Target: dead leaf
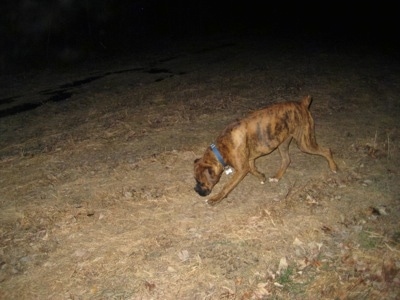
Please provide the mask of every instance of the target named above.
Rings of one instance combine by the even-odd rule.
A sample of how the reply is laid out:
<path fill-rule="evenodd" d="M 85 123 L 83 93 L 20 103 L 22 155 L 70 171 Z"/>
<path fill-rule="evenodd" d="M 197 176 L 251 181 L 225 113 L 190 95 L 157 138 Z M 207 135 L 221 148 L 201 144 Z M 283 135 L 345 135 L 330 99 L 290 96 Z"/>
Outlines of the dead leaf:
<path fill-rule="evenodd" d="M 151 283 L 147 281 L 145 281 L 145 286 L 150 292 L 154 290 L 156 286 L 154 283 Z"/>
<path fill-rule="evenodd" d="M 391 283 L 396 276 L 400 269 L 398 268 L 397 268 L 396 264 L 393 259 L 392 260 L 384 262 L 382 266 L 382 274 L 385 282 Z"/>
<path fill-rule="evenodd" d="M 187 250 L 183 250 L 179 252 L 178 255 L 181 261 L 184 262 L 188 260 L 189 258 L 189 252 Z"/>
<path fill-rule="evenodd" d="M 303 244 L 303 242 L 302 242 L 296 237 L 294 241 L 293 240 L 293 245 L 296 246 L 302 246 Z"/>
<path fill-rule="evenodd" d="M 328 234 L 332 233 L 332 228 L 329 226 L 323 225 L 321 228 L 321 229 L 324 233 Z"/>
<path fill-rule="evenodd" d="M 277 273 L 279 274 L 283 273 L 281 272 L 287 270 L 288 266 L 288 265 L 287 261 L 285 257 L 283 257 L 280 259 L 280 263 L 279 264 Z"/>
<path fill-rule="evenodd" d="M 270 295 L 270 293 L 267 289 L 268 283 L 258 283 L 257 285 L 257 289 L 254 293 L 258 300 L 259 299 L 264 299 L 267 298 L 265 297 Z"/>

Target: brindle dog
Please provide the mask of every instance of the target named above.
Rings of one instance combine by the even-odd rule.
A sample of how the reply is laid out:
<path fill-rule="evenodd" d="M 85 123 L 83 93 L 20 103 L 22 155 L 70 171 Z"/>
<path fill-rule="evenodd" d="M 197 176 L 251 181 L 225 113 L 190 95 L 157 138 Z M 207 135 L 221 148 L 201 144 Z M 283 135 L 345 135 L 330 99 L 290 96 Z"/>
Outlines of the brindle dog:
<path fill-rule="evenodd" d="M 282 161 L 279 169 L 275 176 L 269 179 L 270 182 L 277 182 L 284 174 L 290 163 L 289 150 L 290 142 L 295 139 L 299 148 L 306 153 L 319 155 L 325 157 L 328 162 L 331 171 L 336 173 L 337 166 L 333 159 L 330 149 L 319 146 L 316 141 L 314 129 L 314 122 L 309 109 L 312 99 L 309 95 L 298 102 L 289 102 L 274 104 L 252 113 L 245 118 L 237 121 L 226 127 L 216 140 L 216 144 L 207 148 L 202 158 L 194 160 L 194 174 L 196 181 L 195 191 L 201 196 L 206 196 L 210 194 L 213 188 L 219 181 L 224 170 L 228 167 L 234 168 L 234 174 L 219 193 L 207 200 L 210 205 L 216 204 L 229 194 L 249 172 L 258 178 L 263 185 L 266 179 L 264 174 L 256 170 L 255 160 L 259 157 L 270 153 L 278 148 Z"/>

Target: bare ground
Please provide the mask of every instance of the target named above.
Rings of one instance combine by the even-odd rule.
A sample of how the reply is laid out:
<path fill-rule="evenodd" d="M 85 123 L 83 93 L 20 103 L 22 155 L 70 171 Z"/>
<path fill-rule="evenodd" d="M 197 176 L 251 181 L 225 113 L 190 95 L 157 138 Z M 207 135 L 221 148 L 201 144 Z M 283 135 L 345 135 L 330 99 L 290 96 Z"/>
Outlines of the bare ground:
<path fill-rule="evenodd" d="M 162 53 L 126 57 L 72 70 L 31 72 L 1 78 L 3 100 L 19 95 L 18 101 L 29 101 L 42 104 L 33 110 L 2 117 L 0 123 L 0 299 L 400 299 L 399 159 L 400 71 L 398 60 L 389 55 L 360 50 L 356 52 L 328 48 L 238 40 L 179 45 Z M 318 143 L 331 148 L 341 171 L 336 174 L 331 173 L 324 159 L 301 153 L 293 143 L 291 149 L 292 164 L 280 183 L 262 185 L 250 175 L 219 205 L 210 208 L 193 190 L 193 162 L 229 122 L 253 110 L 274 102 L 297 100 L 308 93 L 315 99 L 310 109 L 315 117 Z M 257 161 L 258 168 L 270 176 L 279 168 L 279 154 L 273 153 Z M 45 101 L 44 92 L 66 84 L 73 97 L 59 102 Z M 67 84 L 99 75 L 96 80 L 80 85 Z M 0 108 L 4 112 L 17 102 L 2 101 Z"/>

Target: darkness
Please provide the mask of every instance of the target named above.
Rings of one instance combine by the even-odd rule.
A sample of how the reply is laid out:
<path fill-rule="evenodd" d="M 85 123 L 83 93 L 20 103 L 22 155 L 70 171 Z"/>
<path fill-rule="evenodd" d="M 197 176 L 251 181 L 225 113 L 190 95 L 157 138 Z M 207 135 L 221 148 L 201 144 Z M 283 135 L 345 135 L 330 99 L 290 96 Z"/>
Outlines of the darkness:
<path fill-rule="evenodd" d="M 117 55 L 129 52 L 142 51 L 147 47 L 162 47 L 165 39 L 205 38 L 213 36 L 256 36 L 260 38 L 283 39 L 295 39 L 305 42 L 313 42 L 349 45 L 359 45 L 384 52 L 397 51 L 398 27 L 398 14 L 394 4 L 388 4 L 381 1 L 374 1 L 357 4 L 342 3 L 337 1 L 321 1 L 314 3 L 299 1 L 259 1 L 218 1 L 146 0 L 138 1 L 116 0 L 20 0 L 18 1 L 5 1 L 1 4 L 0 35 L 1 39 L 0 60 L 0 71 L 5 72 L 13 69 L 35 67 L 47 67 L 59 64 L 72 64 L 101 57 Z"/>

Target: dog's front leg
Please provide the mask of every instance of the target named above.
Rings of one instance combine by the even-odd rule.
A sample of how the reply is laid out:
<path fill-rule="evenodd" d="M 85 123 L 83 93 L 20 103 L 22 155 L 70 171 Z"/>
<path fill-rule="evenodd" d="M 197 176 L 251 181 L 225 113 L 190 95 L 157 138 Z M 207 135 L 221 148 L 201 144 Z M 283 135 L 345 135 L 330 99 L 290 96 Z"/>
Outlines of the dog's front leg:
<path fill-rule="evenodd" d="M 241 170 L 237 171 L 237 169 L 230 180 L 229 180 L 218 194 L 205 201 L 210 205 L 214 205 L 221 201 L 224 198 L 240 183 L 247 174 L 249 170 L 245 170 Z"/>

